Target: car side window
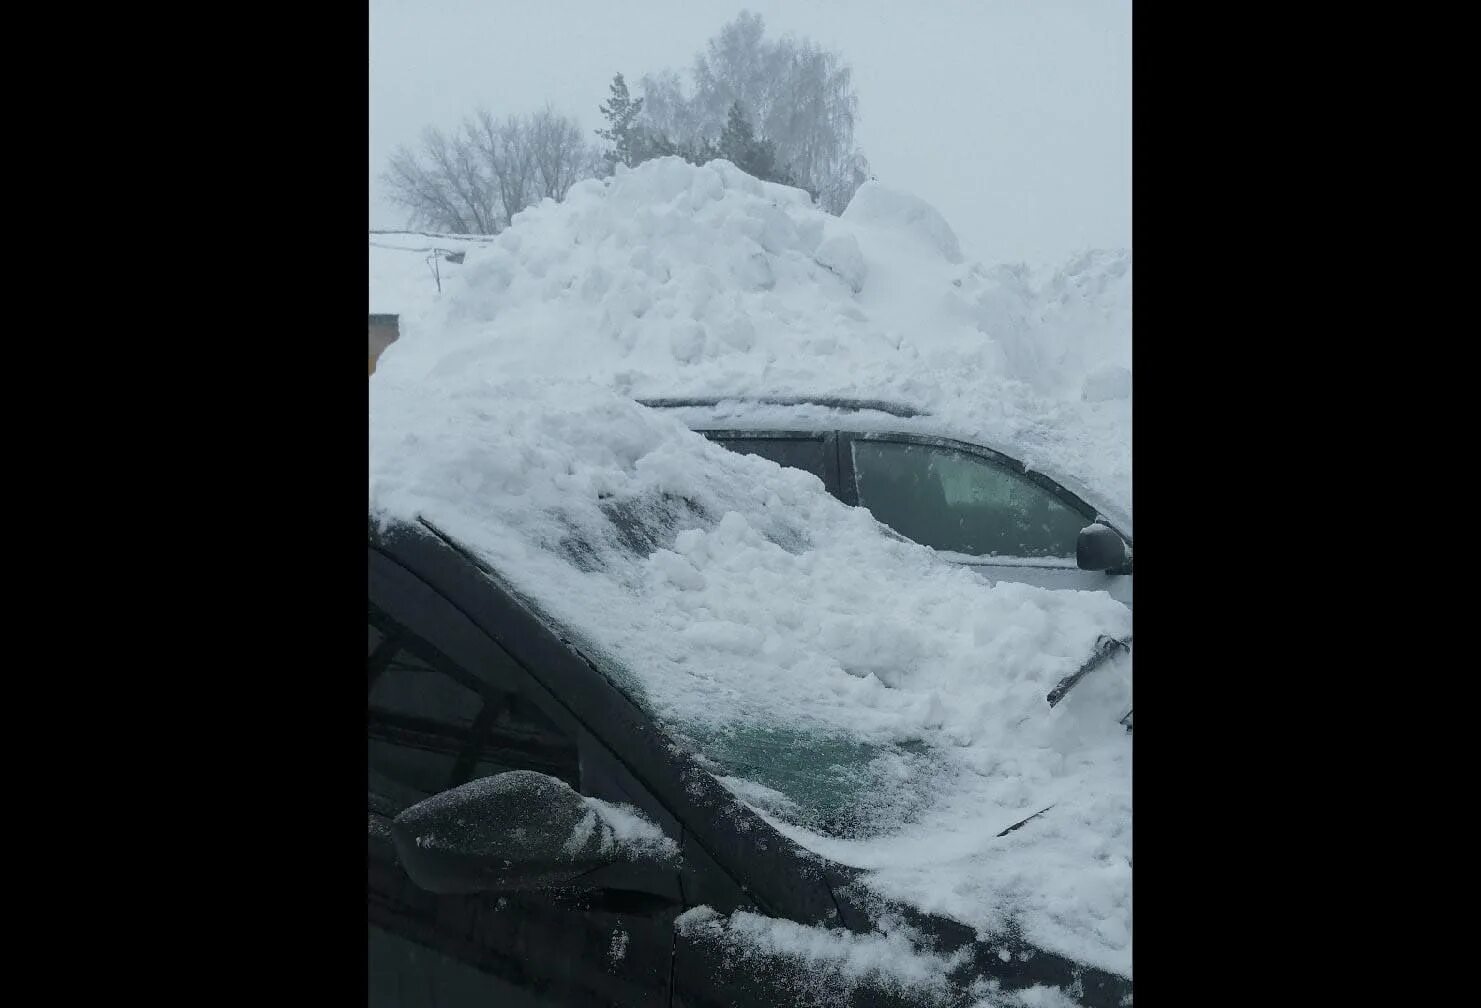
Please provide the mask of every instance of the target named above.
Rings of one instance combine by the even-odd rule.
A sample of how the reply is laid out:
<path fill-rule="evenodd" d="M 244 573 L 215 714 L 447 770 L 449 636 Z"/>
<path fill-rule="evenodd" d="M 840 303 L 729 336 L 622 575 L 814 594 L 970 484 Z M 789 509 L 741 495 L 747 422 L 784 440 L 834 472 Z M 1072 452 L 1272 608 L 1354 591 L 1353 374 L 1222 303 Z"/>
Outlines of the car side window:
<path fill-rule="evenodd" d="M 373 608 L 368 617 L 370 652 L 368 659 L 368 768 L 371 788 L 403 807 L 467 781 L 516 769 L 532 770 L 558 777 L 577 787 L 580 781 L 576 744 L 521 694 L 513 682 L 503 682 L 495 669 L 476 677 Z"/>
<path fill-rule="evenodd" d="M 756 455 L 773 461 L 783 466 L 805 470 L 818 477 L 825 485 L 829 484 L 827 458 L 830 446 L 823 436 L 809 437 L 800 435 L 788 437 L 749 437 L 713 436 L 715 440 L 736 453 Z"/>
<path fill-rule="evenodd" d="M 943 446 L 879 440 L 853 439 L 852 454 L 860 504 L 869 509 L 878 520 L 918 543 L 937 549 L 972 555 L 1032 558 L 1074 558 L 1078 534 L 1093 518 L 1082 514 L 1033 481 L 983 458 Z"/>

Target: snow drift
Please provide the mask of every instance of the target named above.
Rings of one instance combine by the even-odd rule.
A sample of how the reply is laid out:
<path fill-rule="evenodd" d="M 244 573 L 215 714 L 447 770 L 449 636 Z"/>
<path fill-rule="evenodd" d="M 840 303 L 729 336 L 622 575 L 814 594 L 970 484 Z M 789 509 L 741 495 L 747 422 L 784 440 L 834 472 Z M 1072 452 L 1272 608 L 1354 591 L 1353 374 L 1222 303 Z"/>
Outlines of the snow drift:
<path fill-rule="evenodd" d="M 965 262 L 951 227 L 924 201 L 873 182 L 863 185 L 841 219 L 816 210 L 802 191 L 759 181 L 721 160 L 699 168 L 670 157 L 574 186 L 563 204 L 547 200 L 517 215 L 511 228 L 490 241 L 465 243 L 466 263 L 445 271 L 439 298 L 425 263 L 403 263 L 406 274 L 382 273 L 406 300 L 412 283 L 424 292 L 402 312 L 402 335 L 381 366 L 426 379 L 546 375 L 589 379 L 633 397 L 828 394 L 903 401 L 931 411 L 938 431 L 986 441 L 1034 465 L 1075 476 L 1098 494 L 1130 510 L 1130 252 L 1088 251 L 1053 271 Z M 381 310 L 397 310 L 371 291 Z"/>

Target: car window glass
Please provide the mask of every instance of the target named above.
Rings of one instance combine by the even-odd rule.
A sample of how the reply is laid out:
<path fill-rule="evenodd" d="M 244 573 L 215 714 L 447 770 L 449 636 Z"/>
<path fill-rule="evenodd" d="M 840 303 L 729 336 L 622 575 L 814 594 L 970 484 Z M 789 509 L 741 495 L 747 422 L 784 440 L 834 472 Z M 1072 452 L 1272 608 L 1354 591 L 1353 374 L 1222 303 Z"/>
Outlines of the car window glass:
<path fill-rule="evenodd" d="M 532 770 L 562 779 L 579 789 L 580 785 L 575 743 L 519 693 L 499 693 L 486 713 L 488 727 L 470 779 L 516 770 Z"/>
<path fill-rule="evenodd" d="M 760 456 L 787 467 L 802 469 L 813 474 L 826 483 L 826 444 L 822 437 L 809 438 L 801 437 L 762 437 L 732 438 L 728 437 L 715 439 L 734 452 Z"/>
<path fill-rule="evenodd" d="M 500 669 L 481 669 L 477 678 L 386 618 L 372 613 L 368 621 L 372 640 L 381 637 L 368 660 L 368 770 L 371 788 L 405 806 L 466 781 L 517 769 L 535 770 L 579 785 L 579 765 L 575 742 L 528 701 Z"/>
<path fill-rule="evenodd" d="M 873 440 L 856 440 L 851 444 L 860 501 L 880 521 L 915 541 L 934 548 L 978 556 L 997 555 L 1017 557 L 1074 557 L 1079 532 L 1090 521 L 1042 487 L 1019 475 L 979 457 L 945 447 Z"/>
<path fill-rule="evenodd" d="M 484 704 L 479 694 L 453 679 L 404 646 L 394 652 L 371 684 L 369 698 L 368 763 L 371 772 L 398 784 L 398 795 L 409 789 L 418 799 L 448 788 L 459 757 L 473 746 L 472 728 Z"/>

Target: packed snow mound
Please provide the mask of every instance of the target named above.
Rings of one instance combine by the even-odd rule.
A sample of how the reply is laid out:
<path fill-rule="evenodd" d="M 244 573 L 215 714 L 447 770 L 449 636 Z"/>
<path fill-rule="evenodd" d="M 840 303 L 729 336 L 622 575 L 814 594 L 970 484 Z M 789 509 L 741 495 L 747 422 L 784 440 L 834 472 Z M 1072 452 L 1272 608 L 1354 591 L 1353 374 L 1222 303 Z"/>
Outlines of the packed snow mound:
<path fill-rule="evenodd" d="M 1130 369 L 1114 364 L 1106 364 L 1089 373 L 1085 380 L 1082 396 L 1085 400 L 1094 402 L 1130 398 L 1132 385 Z"/>
<path fill-rule="evenodd" d="M 861 292 L 867 275 L 867 264 L 857 241 L 851 234 L 836 234 L 822 241 L 815 256 L 818 262 L 843 279 L 855 293 Z"/>
<path fill-rule="evenodd" d="M 954 233 L 937 212 L 918 199 L 869 182 L 840 219 L 816 209 L 803 191 L 757 180 L 722 160 L 700 167 L 667 157 L 574 186 L 564 202 L 545 201 L 518 214 L 509 229 L 486 243 L 469 243 L 465 264 L 444 272 L 442 295 L 403 315 L 400 339 L 381 357 L 373 383 L 401 378 L 436 383 L 449 376 L 585 378 L 632 397 L 827 395 L 902 401 L 931 412 L 936 432 L 981 441 L 1051 471 L 1069 474 L 1125 510 L 1130 510 L 1130 400 L 1084 397 L 1086 376 L 1107 365 L 1130 368 L 1131 261 L 1127 251 L 1085 253 L 1055 271 L 964 262 Z"/>
<path fill-rule="evenodd" d="M 1100 636 L 1130 633 L 1131 611 L 1102 592 L 1053 591 L 1010 582 L 991 583 L 885 531 L 865 510 L 843 506 L 811 474 L 723 449 L 675 420 L 597 384 L 539 378 L 489 380 L 472 369 L 431 379 L 378 373 L 371 385 L 371 511 L 382 519 L 426 520 L 475 551 L 600 664 L 617 683 L 741 796 L 814 851 L 872 871 L 868 886 L 985 928 L 1017 927 L 1044 946 L 1129 975 L 1130 739 L 1116 721 L 1129 694 L 1129 672 L 1104 675 L 1098 689 L 1079 688 L 1052 710 L 1045 695 L 1088 658 Z M 996 835 L 1048 805 L 1056 809 L 998 840 Z"/>
<path fill-rule="evenodd" d="M 851 200 L 842 217 L 850 222 L 899 232 L 911 236 L 936 252 L 948 263 L 961 264 L 963 258 L 956 234 L 937 210 L 919 197 L 885 187 L 872 179 L 862 185 Z"/>

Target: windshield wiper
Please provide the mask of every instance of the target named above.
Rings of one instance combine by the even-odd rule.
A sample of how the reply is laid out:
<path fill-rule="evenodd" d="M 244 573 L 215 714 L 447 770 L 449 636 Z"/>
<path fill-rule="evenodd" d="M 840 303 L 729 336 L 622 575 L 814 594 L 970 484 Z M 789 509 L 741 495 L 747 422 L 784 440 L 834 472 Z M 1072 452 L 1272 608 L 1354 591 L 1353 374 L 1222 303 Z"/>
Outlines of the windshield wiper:
<path fill-rule="evenodd" d="M 1119 649 L 1130 651 L 1132 638 L 1129 634 L 1126 638 L 1116 638 L 1105 634 L 1097 638 L 1095 648 L 1089 660 L 1075 672 L 1061 680 L 1047 695 L 1048 704 L 1052 709 L 1076 685 L 1090 672 L 1102 665 Z M 1129 726 L 1130 710 L 1122 722 Z"/>
<path fill-rule="evenodd" d="M 1020 828 L 1030 821 L 1044 814 L 1055 806 L 1051 805 L 1009 826 L 997 834 L 996 837 L 1000 838 Z"/>

